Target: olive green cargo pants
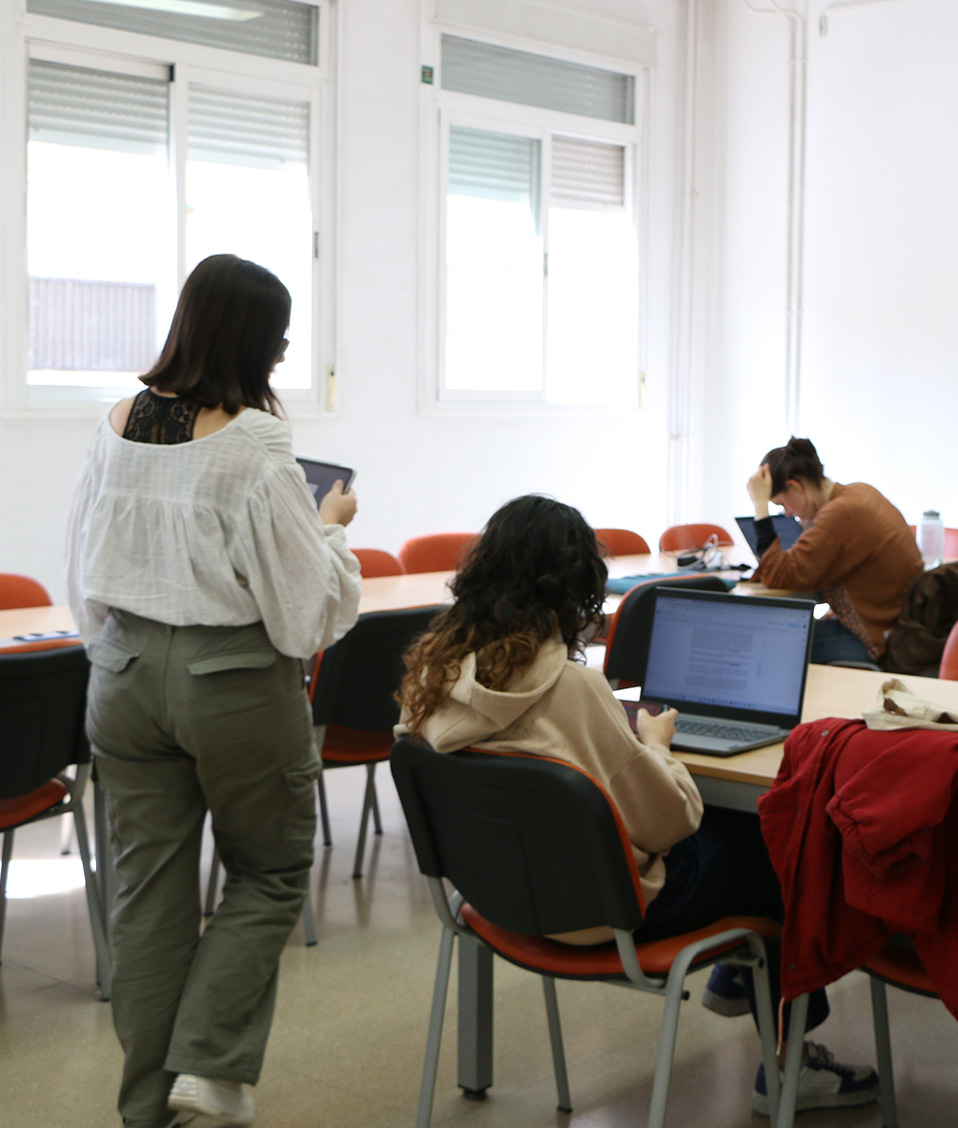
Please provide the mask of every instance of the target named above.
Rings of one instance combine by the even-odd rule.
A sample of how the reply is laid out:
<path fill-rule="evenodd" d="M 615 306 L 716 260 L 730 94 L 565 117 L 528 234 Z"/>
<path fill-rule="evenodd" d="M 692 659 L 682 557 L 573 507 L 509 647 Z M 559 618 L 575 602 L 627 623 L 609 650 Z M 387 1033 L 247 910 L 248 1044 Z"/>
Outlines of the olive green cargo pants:
<path fill-rule="evenodd" d="M 114 969 L 112 991 L 113 1020 L 126 1057 L 118 1105 L 128 1128 L 159 1128 L 171 1119 L 165 1102 L 176 1072 L 251 1083 L 258 1081 L 273 1013 L 279 957 L 305 900 L 315 834 L 315 779 L 319 768 L 300 662 L 277 653 L 260 623 L 242 627 L 173 627 L 113 610 L 102 634 L 88 647 L 92 666 L 88 711 L 88 730 L 106 797 L 118 890 L 110 921 Z M 200 846 L 207 809 L 226 876 L 223 899 L 201 936 Z"/>

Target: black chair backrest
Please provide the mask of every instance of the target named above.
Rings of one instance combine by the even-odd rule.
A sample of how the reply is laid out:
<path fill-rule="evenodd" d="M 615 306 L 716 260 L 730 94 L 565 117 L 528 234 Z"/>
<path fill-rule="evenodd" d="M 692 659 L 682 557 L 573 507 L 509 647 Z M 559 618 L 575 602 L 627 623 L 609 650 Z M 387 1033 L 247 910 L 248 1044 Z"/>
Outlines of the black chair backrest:
<path fill-rule="evenodd" d="M 71 646 L 41 651 L 0 655 L 0 799 L 9 799 L 24 795 L 47 783 L 68 765 L 89 762 L 90 752 L 85 733 L 85 708 L 89 666 L 83 646 Z"/>
<path fill-rule="evenodd" d="M 518 933 L 544 935 L 601 925 L 632 929 L 641 925 L 642 913 L 628 858 L 610 803 L 602 789 L 585 773 L 568 764 L 535 757 L 468 751 L 440 754 L 424 742 L 404 737 L 393 748 L 391 767 L 421 871 L 428 876 L 448 878 L 478 912 L 494 924 Z"/>
<path fill-rule="evenodd" d="M 395 700 L 404 672 L 402 657 L 412 640 L 426 630 L 441 607 L 433 607 L 370 613 L 360 617 L 354 627 L 338 642 L 324 652 L 313 696 L 313 718 L 315 724 L 334 724 L 370 732 L 389 733 L 399 718 L 399 707 Z"/>
<path fill-rule="evenodd" d="M 655 587 L 666 585 L 726 592 L 728 588 L 726 583 L 715 575 L 692 575 L 640 583 L 626 595 L 618 610 L 614 633 L 607 651 L 604 669 L 607 679 L 625 680 L 639 684 L 644 672 L 645 655 L 648 649 Z"/>

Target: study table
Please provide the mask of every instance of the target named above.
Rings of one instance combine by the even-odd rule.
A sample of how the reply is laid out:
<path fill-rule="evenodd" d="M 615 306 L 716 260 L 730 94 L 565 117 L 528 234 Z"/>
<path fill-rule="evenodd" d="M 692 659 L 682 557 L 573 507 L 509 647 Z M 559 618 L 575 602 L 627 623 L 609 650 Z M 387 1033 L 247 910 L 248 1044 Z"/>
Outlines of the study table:
<path fill-rule="evenodd" d="M 459 954 L 459 1085 L 469 1092 L 482 1093 L 492 1082 L 492 954 L 473 940 L 461 938 Z M 782 757 L 781 743 L 724 759 L 689 753 L 677 753 L 695 778 L 706 803 L 754 812 L 757 797 L 772 785 Z M 879 687 L 887 675 L 876 671 L 812 665 L 809 670 L 802 720 L 806 721 L 828 716 L 855 717 L 876 700 Z M 438 572 L 364 579 L 360 613 L 444 603 L 450 600 L 448 584 L 453 572 Z M 72 629 L 70 611 L 62 606 L 0 611 L 0 647 L 10 644 L 15 634 Z M 613 558 L 609 571 L 618 575 L 640 575 L 674 570 L 674 557 L 669 554 Z M 940 702 L 944 707 L 958 710 L 958 682 L 908 677 L 905 682 L 919 695 Z M 735 590 L 753 593 L 768 592 L 760 585 L 740 583 Z"/>

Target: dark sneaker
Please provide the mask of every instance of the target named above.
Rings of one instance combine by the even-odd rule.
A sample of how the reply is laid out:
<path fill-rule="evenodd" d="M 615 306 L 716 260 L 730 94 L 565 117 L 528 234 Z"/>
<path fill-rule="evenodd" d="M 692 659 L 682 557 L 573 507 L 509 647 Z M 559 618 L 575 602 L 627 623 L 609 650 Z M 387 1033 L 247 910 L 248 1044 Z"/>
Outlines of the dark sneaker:
<path fill-rule="evenodd" d="M 749 1013 L 750 1009 L 748 997 L 742 980 L 741 969 L 737 966 L 719 962 L 712 969 L 709 980 L 702 997 L 702 1005 L 713 1012 L 728 1017 L 733 1017 Z"/>
<path fill-rule="evenodd" d="M 795 1111 L 812 1109 L 855 1106 L 869 1103 L 878 1099 L 878 1076 L 875 1070 L 867 1066 L 855 1066 L 838 1063 L 830 1052 L 822 1045 L 806 1041 L 798 1081 Z M 753 1110 L 764 1117 L 770 1115 L 764 1067 L 764 1063 L 759 1066 L 753 1097 Z"/>

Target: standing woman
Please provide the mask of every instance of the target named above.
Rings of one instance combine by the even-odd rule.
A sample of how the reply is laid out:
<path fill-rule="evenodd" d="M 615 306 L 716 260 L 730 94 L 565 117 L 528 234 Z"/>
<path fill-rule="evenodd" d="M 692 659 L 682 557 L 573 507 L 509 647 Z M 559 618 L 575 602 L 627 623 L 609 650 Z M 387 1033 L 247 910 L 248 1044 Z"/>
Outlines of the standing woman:
<path fill-rule="evenodd" d="M 252 1086 L 259 1077 L 274 1006 L 279 957 L 305 900 L 315 833 L 314 783 L 319 767 L 300 659 L 330 645 L 355 623 L 360 591 L 360 565 L 346 547 L 344 528 L 356 513 L 356 499 L 338 483 L 316 510 L 268 379 L 285 352 L 291 296 L 270 271 L 231 254 L 201 261 L 184 284 L 165 345 L 140 394 L 115 405 L 98 427 L 74 498 L 68 533 L 69 600 L 92 663 L 87 726 L 107 800 L 118 887 L 112 918 L 114 1024 L 126 1057 L 118 1104 L 126 1128 L 164 1128 L 203 1113 L 219 1125 L 249 1125 L 253 1118 Z M 227 876 L 223 900 L 202 935 L 199 875 L 201 837 L 207 809 Z"/>
<path fill-rule="evenodd" d="M 860 482 L 843 485 L 828 478 L 811 440 L 792 437 L 786 446 L 769 451 L 746 485 L 754 505 L 760 562 L 753 578 L 773 588 L 821 589 L 834 614 L 817 622 L 810 661 L 823 663 L 841 660 L 879 661 L 885 651 L 887 633 L 897 621 L 905 594 L 923 566 L 914 536 L 900 512 L 872 486 Z M 784 507 L 786 515 L 800 519 L 805 531 L 790 549 L 784 550 L 774 531 L 768 508 L 770 502 Z"/>

